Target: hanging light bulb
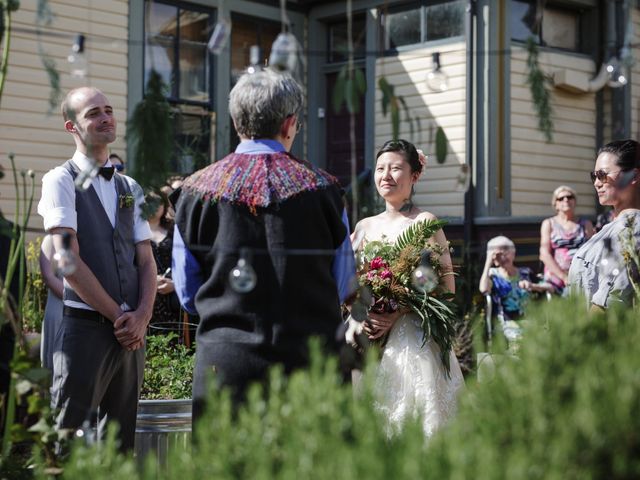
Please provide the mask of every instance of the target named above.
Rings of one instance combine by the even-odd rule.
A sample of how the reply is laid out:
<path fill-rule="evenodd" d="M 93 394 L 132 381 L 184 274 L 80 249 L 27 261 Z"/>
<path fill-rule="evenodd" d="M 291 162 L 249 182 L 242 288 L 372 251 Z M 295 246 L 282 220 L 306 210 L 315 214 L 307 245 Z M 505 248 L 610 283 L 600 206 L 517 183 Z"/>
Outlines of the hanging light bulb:
<path fill-rule="evenodd" d="M 456 191 L 460 192 L 464 192 L 468 191 L 470 183 L 469 166 L 465 163 L 460 165 L 460 169 L 456 179 Z"/>
<path fill-rule="evenodd" d="M 298 54 L 298 43 L 296 38 L 292 33 L 286 32 L 281 32 L 272 45 L 269 61 L 270 66 L 279 70 L 284 71 L 294 72 L 297 66 Z"/>
<path fill-rule="evenodd" d="M 250 48 L 250 65 L 247 69 L 248 73 L 252 74 L 262 68 L 261 65 L 262 52 L 259 45 L 252 45 Z"/>
<path fill-rule="evenodd" d="M 612 88 L 617 88 L 622 87 L 628 83 L 628 78 L 626 74 L 626 69 L 620 62 L 617 57 L 612 57 L 607 63 L 606 68 L 609 78 L 607 85 Z"/>
<path fill-rule="evenodd" d="M 248 249 L 241 249 L 240 256 L 236 265 L 229 274 L 229 282 L 232 289 L 239 293 L 247 293 L 251 291 L 255 288 L 257 281 L 257 276 L 255 271 L 247 259 L 248 255 Z"/>
<path fill-rule="evenodd" d="M 88 63 L 84 52 L 85 36 L 82 34 L 77 34 L 75 38 L 70 53 L 67 58 L 70 65 L 70 72 L 73 77 L 80 78 L 86 77 L 88 69 Z"/>
<path fill-rule="evenodd" d="M 90 187 L 93 180 L 98 174 L 100 170 L 100 167 L 96 162 L 92 163 L 84 169 L 81 170 L 77 176 L 74 182 L 76 189 L 82 191 L 86 191 Z"/>
<path fill-rule="evenodd" d="M 77 268 L 76 255 L 71 249 L 71 235 L 67 232 L 62 233 L 62 242 L 63 246 L 62 250 L 58 251 L 53 255 L 52 262 L 52 268 L 56 276 L 61 277 L 65 277 L 73 274 Z"/>
<path fill-rule="evenodd" d="M 618 259 L 613 250 L 611 238 L 603 238 L 603 255 L 600 262 L 600 268 L 603 277 L 608 279 L 610 283 L 620 274 L 621 268 Z"/>
<path fill-rule="evenodd" d="M 221 18 L 216 24 L 212 34 L 209 40 L 207 47 L 210 52 L 216 55 L 220 54 L 228 42 L 229 37 L 231 32 L 231 22 L 225 18 Z"/>
<path fill-rule="evenodd" d="M 432 69 L 427 73 L 426 82 L 429 89 L 435 92 L 445 92 L 448 88 L 448 76 L 441 70 L 440 55 L 439 51 L 432 54 Z"/>
<path fill-rule="evenodd" d="M 86 446 L 93 446 L 96 442 L 97 436 L 96 428 L 92 425 L 96 425 L 97 413 L 92 413 L 90 417 L 92 419 L 85 419 L 80 428 L 75 431 L 75 435 L 76 439 L 84 441 Z"/>
<path fill-rule="evenodd" d="M 437 287 L 439 280 L 438 276 L 431 266 L 430 261 L 431 252 L 427 250 L 422 253 L 420 263 L 416 269 L 411 273 L 411 281 L 414 288 L 423 293 L 428 293 L 432 291 Z"/>

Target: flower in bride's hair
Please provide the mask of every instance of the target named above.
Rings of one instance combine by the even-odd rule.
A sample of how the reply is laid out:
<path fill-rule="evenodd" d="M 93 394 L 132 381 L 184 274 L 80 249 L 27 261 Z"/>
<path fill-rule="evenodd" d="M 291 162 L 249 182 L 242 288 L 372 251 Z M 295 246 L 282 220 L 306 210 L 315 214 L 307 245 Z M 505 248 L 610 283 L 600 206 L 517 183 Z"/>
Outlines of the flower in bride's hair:
<path fill-rule="evenodd" d="M 425 155 L 423 151 L 419 149 L 417 149 L 418 157 L 418 159 L 424 170 L 425 166 L 426 168 L 427 160 L 427 155 Z"/>

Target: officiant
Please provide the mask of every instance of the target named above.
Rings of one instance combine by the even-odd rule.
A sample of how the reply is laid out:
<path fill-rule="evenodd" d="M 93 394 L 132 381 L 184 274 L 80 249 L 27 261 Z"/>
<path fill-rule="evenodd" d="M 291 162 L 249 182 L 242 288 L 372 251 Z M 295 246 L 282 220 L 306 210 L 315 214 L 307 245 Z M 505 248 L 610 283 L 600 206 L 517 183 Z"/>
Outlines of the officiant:
<path fill-rule="evenodd" d="M 186 179 L 177 203 L 173 250 L 173 280 L 183 307 L 201 318 L 198 330 L 193 392 L 194 421 L 201 415 L 209 380 L 213 379 L 217 387 L 231 389 L 234 399 L 241 402 L 248 384 L 265 379 L 270 366 L 280 364 L 287 373 L 308 363 L 308 339 L 318 336 L 329 350 L 336 347 L 334 334 L 341 320 L 340 303 L 347 296 L 354 269 L 347 219 L 340 186 L 334 177 L 307 162 L 295 157 L 289 152 L 302 123 L 303 90 L 292 77 L 267 68 L 243 75 L 230 93 L 229 110 L 241 142 L 234 152 Z"/>

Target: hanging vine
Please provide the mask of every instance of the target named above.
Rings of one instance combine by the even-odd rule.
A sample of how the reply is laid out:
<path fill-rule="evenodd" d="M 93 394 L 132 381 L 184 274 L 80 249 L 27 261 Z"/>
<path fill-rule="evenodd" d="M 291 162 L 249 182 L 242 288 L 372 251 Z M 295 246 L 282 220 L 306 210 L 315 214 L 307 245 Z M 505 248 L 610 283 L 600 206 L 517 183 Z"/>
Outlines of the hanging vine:
<path fill-rule="evenodd" d="M 553 137 L 553 124 L 552 115 L 553 111 L 550 98 L 550 93 L 546 86 L 549 79 L 540 68 L 539 61 L 539 48 L 533 37 L 529 37 L 527 41 L 527 65 L 528 69 L 527 82 L 530 88 L 532 98 L 536 112 L 538 116 L 538 127 L 540 131 L 544 133 L 547 142 L 551 142 Z"/>

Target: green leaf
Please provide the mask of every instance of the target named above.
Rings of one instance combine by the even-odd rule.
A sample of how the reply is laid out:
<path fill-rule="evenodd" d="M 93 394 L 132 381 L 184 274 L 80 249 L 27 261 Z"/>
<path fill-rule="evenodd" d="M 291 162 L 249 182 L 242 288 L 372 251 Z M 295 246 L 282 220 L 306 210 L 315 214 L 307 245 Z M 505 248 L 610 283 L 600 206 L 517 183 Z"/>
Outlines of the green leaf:
<path fill-rule="evenodd" d="M 337 77 L 337 79 L 333 89 L 333 95 L 332 102 L 334 111 L 337 115 L 340 111 L 345 97 L 345 84 L 346 76 L 342 74 L 344 70 L 341 70 Z"/>
<path fill-rule="evenodd" d="M 383 116 L 386 116 L 391 102 L 391 100 L 394 96 L 394 87 L 388 83 L 385 77 L 380 77 L 378 84 L 382 94 L 381 103 L 383 114 Z"/>
<path fill-rule="evenodd" d="M 435 141 L 436 145 L 436 159 L 439 164 L 443 164 L 446 160 L 447 154 L 447 138 L 443 128 L 439 126 L 437 129 Z"/>
<path fill-rule="evenodd" d="M 390 112 L 392 128 L 392 137 L 395 141 L 399 138 L 399 134 L 400 114 L 399 110 L 398 101 L 395 95 L 391 100 L 391 107 Z"/>

